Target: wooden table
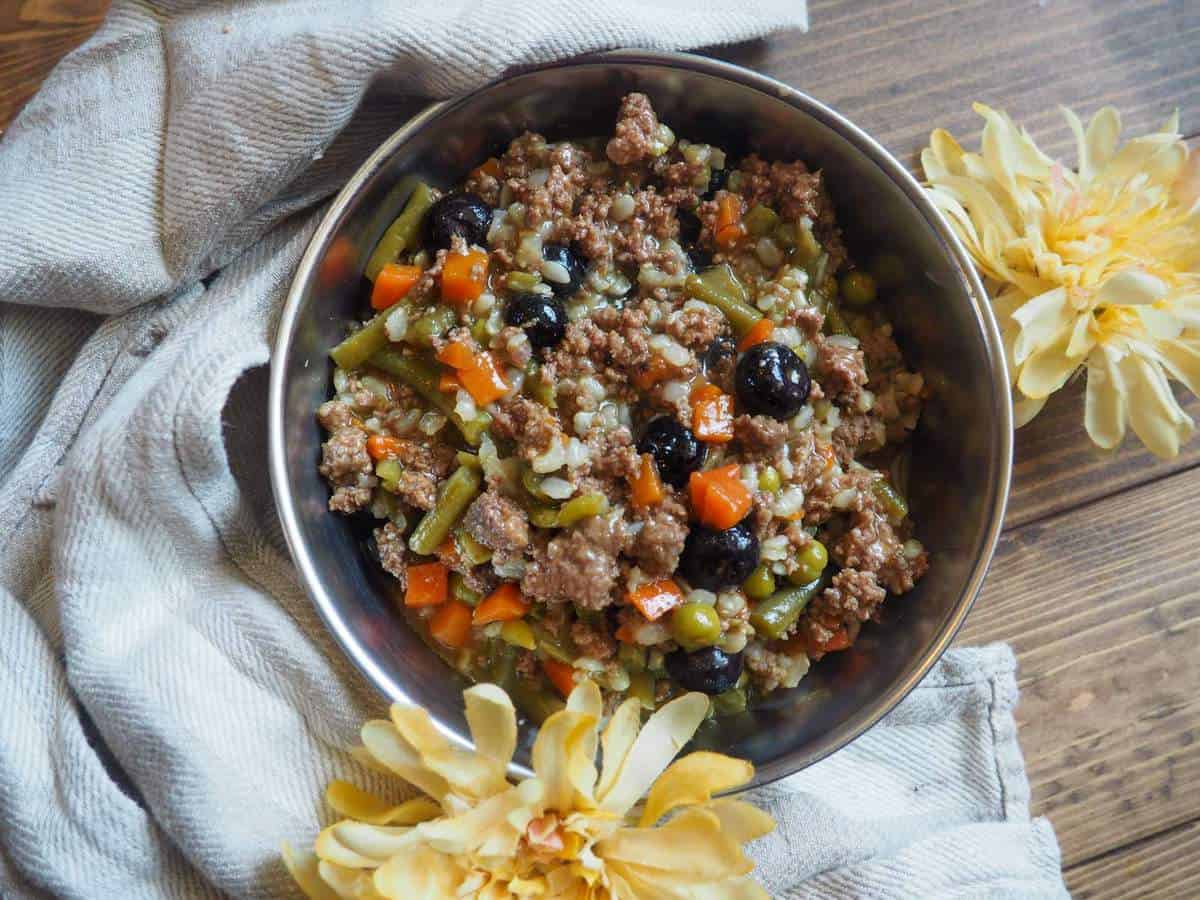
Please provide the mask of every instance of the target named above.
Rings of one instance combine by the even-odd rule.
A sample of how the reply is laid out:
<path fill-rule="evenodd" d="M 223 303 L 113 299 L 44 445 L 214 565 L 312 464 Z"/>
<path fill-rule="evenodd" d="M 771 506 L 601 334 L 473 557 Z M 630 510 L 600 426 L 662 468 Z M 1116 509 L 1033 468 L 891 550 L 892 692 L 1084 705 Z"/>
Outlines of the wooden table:
<path fill-rule="evenodd" d="M 1159 462 L 1132 443 L 1109 455 L 1093 449 L 1082 430 L 1082 386 L 1077 383 L 1052 401 L 1035 422 L 1018 433 L 1014 483 L 1006 529 L 985 587 L 959 640 L 963 645 L 1007 640 L 1019 654 L 1022 698 L 1018 714 L 1036 812 L 1049 816 L 1059 835 L 1068 884 L 1077 897 L 1200 896 L 1200 578 L 1195 553 L 1200 516 L 1200 438 L 1172 462 Z M 1164 3 L 911 0 L 810 0 L 812 31 L 727 48 L 716 54 L 778 77 L 829 103 L 872 133 L 913 167 L 932 126 L 942 125 L 974 147 L 980 126 L 969 105 L 976 99 L 1006 109 L 1025 124 L 1048 152 L 1074 158 L 1070 135 L 1056 107 L 1066 103 L 1087 116 L 1104 103 L 1117 105 L 1134 133 L 1157 126 L 1178 106 L 1189 134 L 1200 134 L 1200 1 Z M 9 121 L 58 59 L 93 31 L 106 5 L 102 0 L 27 0 L 0 7 L 0 128 Z"/>

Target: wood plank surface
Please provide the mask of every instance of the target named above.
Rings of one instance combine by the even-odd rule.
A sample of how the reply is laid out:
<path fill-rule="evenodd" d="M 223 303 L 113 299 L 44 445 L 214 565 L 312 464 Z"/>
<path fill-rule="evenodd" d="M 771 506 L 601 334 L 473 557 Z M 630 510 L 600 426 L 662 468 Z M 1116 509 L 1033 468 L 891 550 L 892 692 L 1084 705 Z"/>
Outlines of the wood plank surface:
<path fill-rule="evenodd" d="M 1200 580 L 1195 563 L 1200 501 L 1200 440 L 1169 464 L 1155 460 L 1132 440 L 1113 454 L 1093 449 L 1082 428 L 1082 384 L 1074 384 L 1053 399 L 1034 423 L 1017 433 L 1013 489 L 1005 533 L 985 588 L 959 640 L 963 644 L 1009 640 L 1020 659 L 1023 697 L 1018 714 L 1037 814 L 1049 815 L 1062 843 L 1067 882 L 1077 897 L 1200 897 L 1200 668 Z M 1007 110 L 1051 153 L 1073 160 L 1073 141 L 1056 107 L 1065 103 L 1086 117 L 1106 103 L 1118 106 L 1132 134 L 1154 128 L 1178 107 L 1187 133 L 1200 133 L 1200 1 L 985 0 L 810 0 L 811 33 L 789 34 L 708 51 L 783 79 L 838 109 L 882 141 L 912 170 L 932 126 L 947 127 L 969 147 L 977 144 L 980 122 L 969 106 L 976 99 Z M 5 127 L 59 58 L 93 32 L 108 0 L 16 0 L 0 4 L 0 131 Z M 1200 418 L 1200 400 L 1184 404 Z"/>
<path fill-rule="evenodd" d="M 1068 887 L 1076 900 L 1125 900 L 1133 895 L 1143 900 L 1178 900 L 1200 897 L 1200 822 L 1193 822 L 1123 848 L 1110 854 L 1074 868 L 1067 873 Z"/>
<path fill-rule="evenodd" d="M 1065 866 L 1080 862 L 1200 816 L 1200 666 L 1196 666 L 1196 649 L 1200 642 L 1200 576 L 1195 557 L 1196 535 L 1200 529 L 1200 469 L 1193 469 L 1104 499 L 1065 514 L 1006 531 L 980 597 L 959 638 L 960 645 L 1007 640 L 1018 654 L 1022 696 L 1017 716 L 1037 813 L 1048 815 L 1058 832 Z"/>

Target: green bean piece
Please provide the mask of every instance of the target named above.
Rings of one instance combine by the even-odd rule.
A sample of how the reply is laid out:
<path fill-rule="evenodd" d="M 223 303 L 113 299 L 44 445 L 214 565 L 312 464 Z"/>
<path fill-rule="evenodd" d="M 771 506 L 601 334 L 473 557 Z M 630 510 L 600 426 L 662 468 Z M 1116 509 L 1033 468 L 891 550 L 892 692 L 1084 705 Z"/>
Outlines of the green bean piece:
<path fill-rule="evenodd" d="M 426 213 L 434 202 L 431 188 L 420 181 L 414 188 L 400 214 L 387 229 L 376 246 L 366 265 L 365 276 L 373 282 L 385 265 L 396 261 L 404 251 L 415 245 L 420 226 Z"/>
<path fill-rule="evenodd" d="M 520 271 L 510 271 L 505 278 L 505 285 L 508 290 L 515 292 L 531 292 L 541 283 L 541 279 L 539 275 Z"/>
<path fill-rule="evenodd" d="M 676 641 L 686 649 L 690 650 L 715 644 L 721 637 L 721 624 L 719 616 L 713 607 L 703 603 L 693 602 L 684 604 L 675 609 L 671 618 L 672 634 Z"/>
<path fill-rule="evenodd" d="M 451 572 L 449 579 L 449 584 L 452 595 L 457 599 L 469 606 L 473 608 L 478 605 L 482 595 L 467 586 L 464 576 L 458 572 Z"/>
<path fill-rule="evenodd" d="M 643 709 L 654 710 L 656 706 L 656 693 L 657 683 L 655 677 L 647 671 L 630 673 L 629 695 L 639 701 Z"/>
<path fill-rule="evenodd" d="M 762 318 L 762 314 L 749 305 L 746 291 L 727 264 L 722 264 L 688 276 L 685 283 L 685 289 L 689 296 L 711 304 L 719 309 L 730 322 L 737 334 L 743 334 Z"/>
<path fill-rule="evenodd" d="M 716 715 L 721 716 L 734 715 L 745 711 L 747 707 L 747 698 L 745 692 L 738 688 L 733 688 L 711 698 L 712 705 L 715 710 Z"/>
<path fill-rule="evenodd" d="M 540 724 L 557 712 L 564 708 L 565 703 L 548 688 L 537 686 L 523 680 L 518 680 L 510 693 L 516 702 L 516 706 L 536 723 Z"/>
<path fill-rule="evenodd" d="M 409 342 L 425 348 L 432 348 L 435 338 L 442 336 L 457 324 L 457 313 L 449 307 L 442 305 L 437 305 L 428 309 L 411 324 L 406 338 Z"/>
<path fill-rule="evenodd" d="M 832 334 L 842 334 L 847 335 L 851 334 L 850 328 L 841 313 L 840 310 L 835 302 L 830 302 L 825 311 L 825 330 Z"/>
<path fill-rule="evenodd" d="M 796 261 L 802 265 L 809 266 L 817 262 L 822 253 L 822 249 L 810 227 L 798 223 L 795 228 Z"/>
<path fill-rule="evenodd" d="M 767 599 L 758 603 L 751 615 L 750 621 L 758 634 L 772 640 L 783 638 L 794 625 L 805 607 L 822 585 L 819 578 L 806 585 L 783 588 Z"/>
<path fill-rule="evenodd" d="M 759 473 L 758 480 L 758 484 L 759 490 L 770 493 L 776 493 L 782 488 L 782 481 L 779 472 L 772 466 L 767 466 Z"/>
<path fill-rule="evenodd" d="M 773 231 L 779 222 L 779 216 L 775 211 L 764 205 L 759 204 L 748 210 L 743 219 L 743 224 L 750 236 L 760 238 L 769 234 Z"/>
<path fill-rule="evenodd" d="M 879 501 L 892 524 L 899 524 L 908 514 L 908 504 L 904 497 L 885 479 L 877 479 L 871 483 L 872 492 Z"/>
<path fill-rule="evenodd" d="M 575 497 L 565 503 L 558 512 L 556 526 L 562 528 L 569 527 L 586 518 L 606 513 L 609 509 L 609 503 L 607 497 L 603 494 L 596 492 Z"/>
<path fill-rule="evenodd" d="M 479 471 L 461 465 L 446 481 L 432 510 L 426 512 L 410 537 L 409 548 L 418 555 L 433 555 L 437 548 L 444 542 L 476 496 L 481 492 L 482 476 Z"/>
<path fill-rule="evenodd" d="M 375 474 L 385 486 L 391 485 L 390 489 L 393 491 L 402 474 L 403 470 L 399 462 L 393 459 L 383 459 L 376 463 L 375 468 Z"/>
<path fill-rule="evenodd" d="M 473 339 L 479 344 L 483 346 L 487 346 L 491 337 L 489 333 L 488 322 L 486 318 L 478 318 L 470 324 L 470 333 Z"/>
<path fill-rule="evenodd" d="M 473 565 L 481 565 L 488 562 L 493 558 L 491 549 L 477 541 L 463 528 L 455 530 L 455 538 L 460 552 L 465 559 Z"/>
<path fill-rule="evenodd" d="M 774 231 L 773 236 L 776 242 L 783 248 L 788 251 L 794 250 L 797 246 L 797 238 L 798 226 L 794 223 L 785 221 L 781 221 L 777 225 Z M 807 261 L 801 260 L 802 263 Z"/>
<path fill-rule="evenodd" d="M 646 651 L 644 647 L 636 644 L 626 643 L 620 643 L 617 654 L 618 662 L 630 673 L 645 671 L 646 663 Z"/>
<path fill-rule="evenodd" d="M 517 683 L 516 662 L 516 648 L 510 643 L 503 640 L 490 641 L 490 656 L 487 675 L 490 681 L 500 686 L 507 692 L 511 693 Z"/>
<path fill-rule="evenodd" d="M 455 411 L 453 396 L 438 389 L 440 367 L 432 362 L 403 354 L 391 349 L 384 349 L 374 354 L 369 361 L 373 366 L 397 377 L 414 389 L 427 402 L 435 409 L 443 414 L 457 427 L 469 444 L 476 446 L 480 443 L 482 434 L 490 424 L 491 416 L 482 411 L 477 418 L 466 421 Z"/>
<path fill-rule="evenodd" d="M 482 465 L 477 454 L 461 450 L 456 452 L 456 459 L 459 464 L 478 469 L 482 469 Z"/>
<path fill-rule="evenodd" d="M 502 640 L 514 646 L 533 651 L 537 646 L 537 640 L 533 630 L 529 623 L 521 619 L 504 622 L 500 630 L 500 636 Z"/>
<path fill-rule="evenodd" d="M 771 596 L 775 591 L 776 586 L 774 577 L 769 566 L 765 563 L 757 566 L 743 584 L 743 591 L 753 600 L 763 600 Z"/>
<path fill-rule="evenodd" d="M 857 270 L 843 275 L 840 284 L 840 293 L 844 301 L 854 306 L 864 306 L 873 302 L 877 295 L 877 289 L 874 277 L 865 271 Z"/>
<path fill-rule="evenodd" d="M 789 580 L 798 585 L 806 585 L 821 577 L 828 563 L 828 552 L 824 544 L 814 539 L 808 543 L 796 557 L 797 567 L 789 576 Z"/>
<path fill-rule="evenodd" d="M 532 628 L 536 638 L 538 649 L 551 658 L 569 664 L 574 664 L 574 648 L 543 626 L 536 623 Z"/>
<path fill-rule="evenodd" d="M 329 352 L 336 365 L 343 369 L 354 369 L 360 367 L 373 355 L 387 346 L 389 342 L 386 330 L 386 323 L 389 316 L 399 304 L 377 314 L 360 328 L 346 337 Z"/>
<path fill-rule="evenodd" d="M 533 399 L 550 409 L 558 409 L 555 383 L 544 381 L 540 376 L 540 365 L 535 361 L 531 361 L 526 368 L 526 378 L 524 384 L 525 388 Z"/>

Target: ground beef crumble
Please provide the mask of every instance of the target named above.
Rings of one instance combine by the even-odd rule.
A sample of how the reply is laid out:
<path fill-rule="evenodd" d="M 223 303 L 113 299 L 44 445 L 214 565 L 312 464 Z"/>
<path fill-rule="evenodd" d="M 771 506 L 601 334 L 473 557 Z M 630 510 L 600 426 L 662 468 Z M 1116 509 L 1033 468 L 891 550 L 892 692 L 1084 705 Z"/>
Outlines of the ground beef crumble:
<path fill-rule="evenodd" d="M 606 155 L 614 163 L 622 166 L 631 165 L 649 157 L 660 124 L 646 94 L 636 93 L 627 94 L 621 104 L 615 129 L 615 135 L 606 145 Z"/>
<path fill-rule="evenodd" d="M 849 403 L 857 399 L 868 380 L 862 350 L 826 339 L 819 343 L 817 353 L 816 372 L 827 396 L 841 399 Z"/>
<path fill-rule="evenodd" d="M 675 496 L 667 496 L 660 504 L 638 512 L 636 520 L 642 524 L 628 552 L 646 573 L 652 575 L 669 575 L 675 571 L 689 531 L 687 509 Z"/>
<path fill-rule="evenodd" d="M 594 517 L 558 534 L 542 549 L 536 550 L 521 583 L 521 591 L 530 600 L 555 604 L 572 602 L 585 609 L 600 609 L 613 603 L 618 571 L 617 555 L 627 548 L 628 540 L 622 524 L 605 517 Z"/>
<path fill-rule="evenodd" d="M 334 431 L 322 446 L 322 461 L 319 468 L 320 473 L 334 488 L 329 504 L 329 510 L 349 514 L 365 507 L 371 502 L 372 490 L 379 481 L 374 474 L 374 464 L 366 448 L 367 436 L 366 432 L 354 426 L 345 426 Z"/>
<path fill-rule="evenodd" d="M 517 503 L 494 490 L 489 489 L 474 500 L 464 516 L 463 525 L 472 538 L 493 550 L 503 558 L 512 558 L 522 555 L 531 542 L 527 514 Z"/>

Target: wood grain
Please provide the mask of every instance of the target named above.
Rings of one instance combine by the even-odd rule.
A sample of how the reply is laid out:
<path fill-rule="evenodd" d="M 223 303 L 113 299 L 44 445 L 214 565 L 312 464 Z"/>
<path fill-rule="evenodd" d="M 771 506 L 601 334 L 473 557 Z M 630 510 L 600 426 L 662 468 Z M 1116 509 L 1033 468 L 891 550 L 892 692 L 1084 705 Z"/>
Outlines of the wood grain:
<path fill-rule="evenodd" d="M 1200 896 L 1200 821 L 1173 829 L 1079 866 L 1067 872 L 1067 884 L 1075 900 L 1124 900 L 1134 895 L 1143 900 L 1180 900 Z"/>
<path fill-rule="evenodd" d="M 958 640 L 964 645 L 1002 639 L 1011 643 L 1019 656 L 1022 698 L 1017 714 L 1037 814 L 1048 814 L 1057 831 L 1067 866 L 1200 816 L 1200 667 L 1194 664 L 1200 636 L 1200 574 L 1195 563 L 1195 536 L 1200 528 L 1200 469 L 1193 469 L 1099 501 L 1082 508 L 1005 532 L 986 585 Z"/>
<path fill-rule="evenodd" d="M 84 41 L 98 26 L 109 4 L 108 0 L 24 0 L 20 2 L 0 3 L 0 132 L 3 131 L 37 89 L 59 59 Z"/>

